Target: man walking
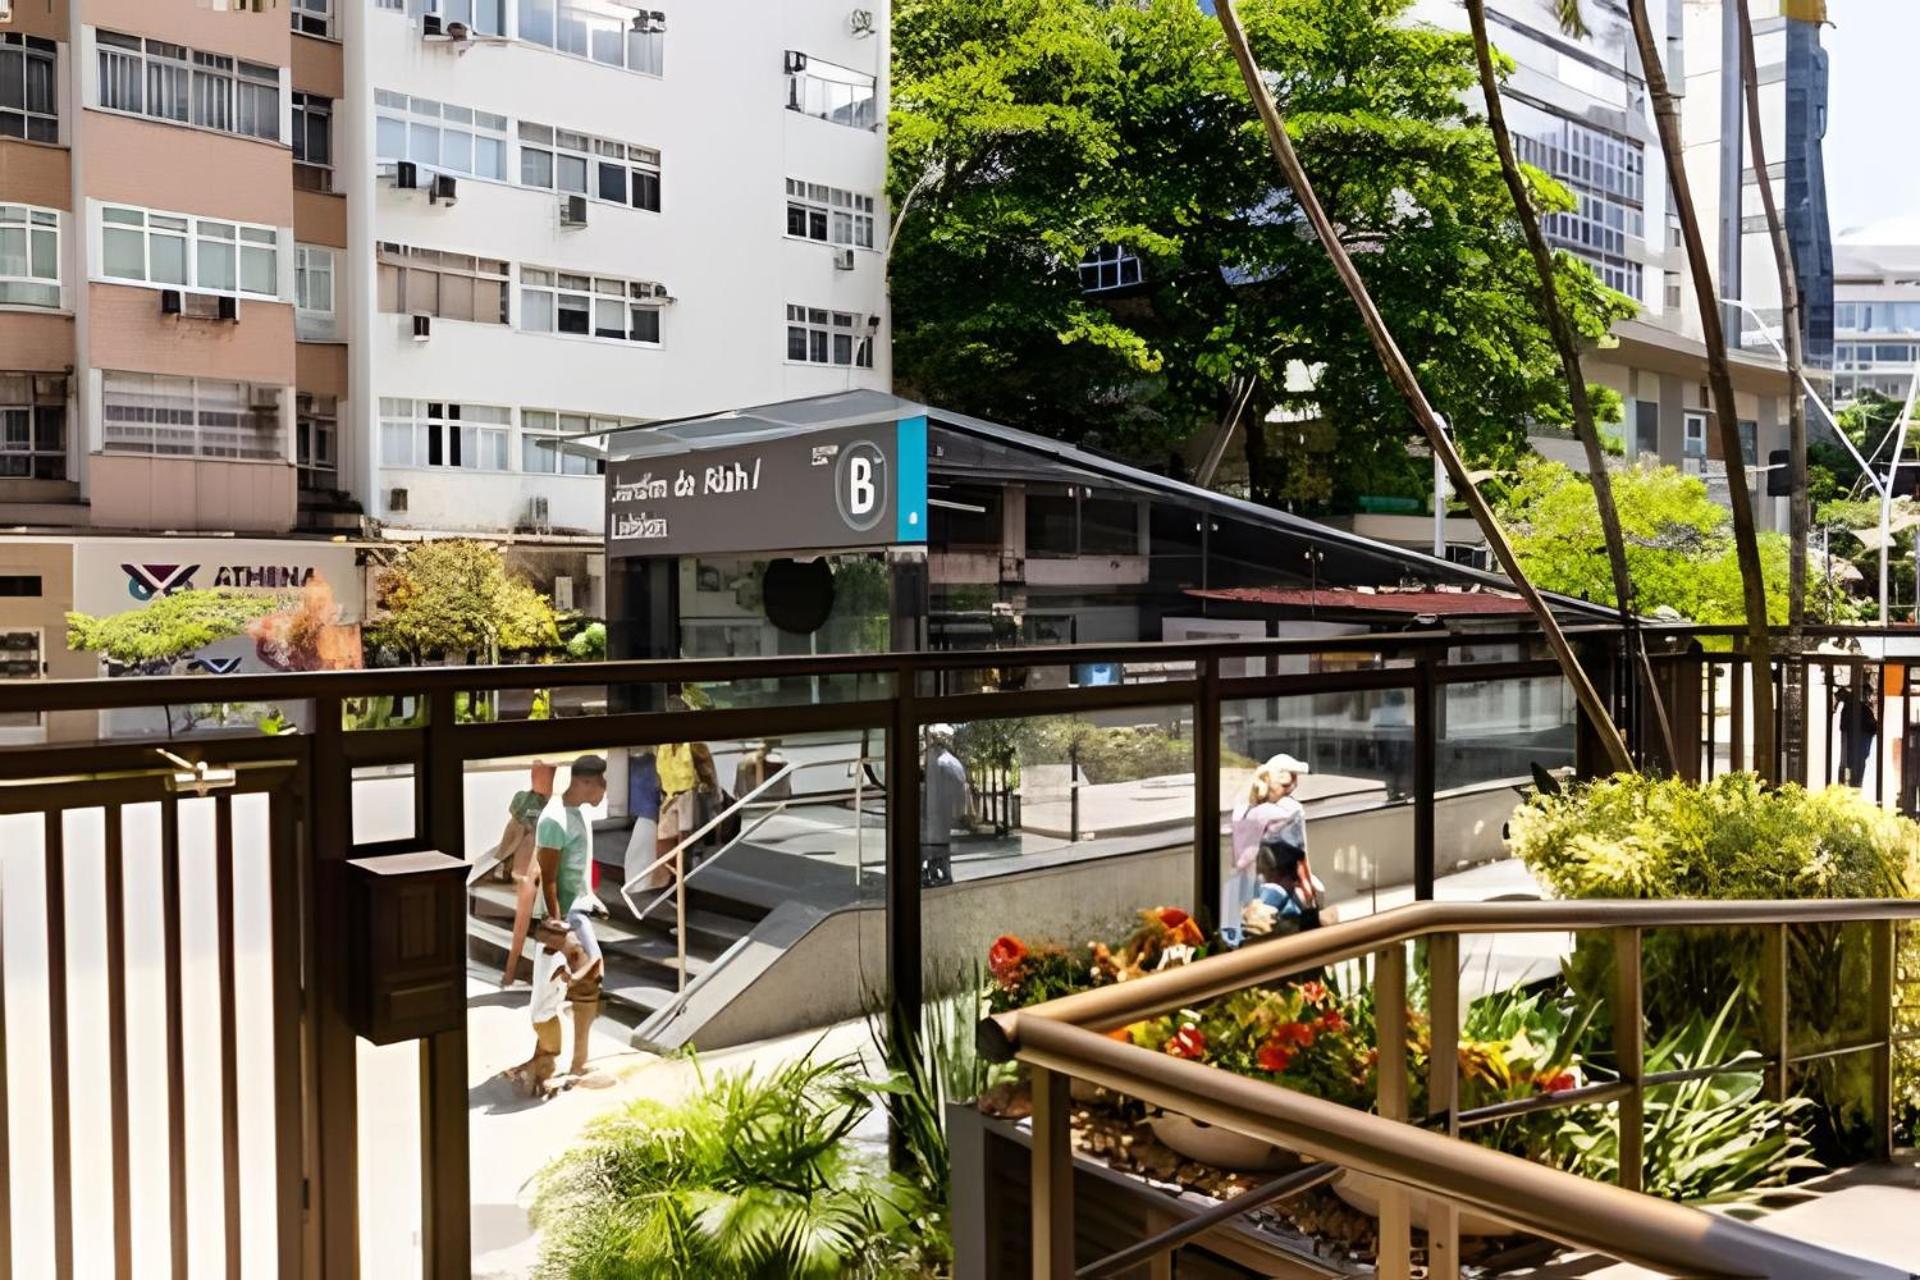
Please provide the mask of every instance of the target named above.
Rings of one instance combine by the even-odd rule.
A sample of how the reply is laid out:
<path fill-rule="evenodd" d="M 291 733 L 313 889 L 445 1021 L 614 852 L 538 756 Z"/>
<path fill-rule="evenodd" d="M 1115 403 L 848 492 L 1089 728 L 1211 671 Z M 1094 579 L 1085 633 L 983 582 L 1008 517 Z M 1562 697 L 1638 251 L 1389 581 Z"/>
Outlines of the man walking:
<path fill-rule="evenodd" d="M 536 853 L 548 922 L 562 922 L 577 940 L 587 963 L 573 975 L 567 989 L 578 1029 L 590 1028 L 598 1002 L 604 970 L 603 956 L 592 922 L 593 897 L 589 888 L 593 833 L 582 809 L 603 802 L 606 792 L 606 761 L 598 755 L 583 755 L 572 763 L 567 787 L 548 803 L 536 827 Z M 585 1034 L 576 1034 L 571 1075 L 585 1072 L 588 1043 Z"/>

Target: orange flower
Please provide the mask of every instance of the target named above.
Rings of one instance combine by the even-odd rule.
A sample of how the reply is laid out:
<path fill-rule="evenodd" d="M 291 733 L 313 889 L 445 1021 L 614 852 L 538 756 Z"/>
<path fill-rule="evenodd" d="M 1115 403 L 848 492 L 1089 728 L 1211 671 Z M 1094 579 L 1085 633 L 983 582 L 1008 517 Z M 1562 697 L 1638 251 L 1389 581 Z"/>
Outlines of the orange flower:
<path fill-rule="evenodd" d="M 1276 1027 L 1270 1036 L 1270 1043 L 1299 1048 L 1311 1047 L 1316 1037 L 1315 1025 L 1305 1022 L 1291 1022 Z"/>
<path fill-rule="evenodd" d="M 1199 946 L 1205 939 L 1198 925 L 1187 912 L 1178 908 L 1163 907 L 1154 912 L 1160 924 L 1171 936 L 1171 944 Z"/>
<path fill-rule="evenodd" d="M 1312 980 L 1298 985 L 1297 989 L 1305 1002 L 1310 1005 L 1317 1007 L 1324 1006 L 1330 994 L 1324 984 L 1316 980 Z"/>
<path fill-rule="evenodd" d="M 1204 1059 L 1207 1047 L 1207 1037 L 1198 1027 L 1184 1024 L 1166 1044 L 1164 1051 L 1173 1056 L 1189 1060 L 1199 1061 Z"/>
<path fill-rule="evenodd" d="M 1029 954 L 1029 949 L 1021 940 L 1010 935 L 1002 935 L 991 944 L 988 956 L 988 968 L 993 977 L 1004 985 L 1010 985 L 1017 976 L 1019 967 Z"/>
<path fill-rule="evenodd" d="M 1256 1056 L 1258 1066 L 1265 1071 L 1277 1074 L 1287 1070 L 1293 1059 L 1293 1052 L 1273 1039 L 1268 1039 L 1259 1049 Z"/>
<path fill-rule="evenodd" d="M 1336 1008 L 1330 1010 L 1319 1018 L 1316 1025 L 1321 1033 L 1328 1034 L 1338 1034 L 1348 1030 L 1349 1024 L 1340 1010 Z"/>

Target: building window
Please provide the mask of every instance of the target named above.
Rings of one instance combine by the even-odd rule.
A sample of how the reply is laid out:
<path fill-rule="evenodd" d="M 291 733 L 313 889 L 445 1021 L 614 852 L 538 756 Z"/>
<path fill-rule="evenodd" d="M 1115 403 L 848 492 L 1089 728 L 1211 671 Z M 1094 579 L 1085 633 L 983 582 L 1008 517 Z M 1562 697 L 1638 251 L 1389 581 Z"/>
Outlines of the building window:
<path fill-rule="evenodd" d="M 1516 136 L 1518 158 L 1550 174 L 1569 188 L 1577 203 L 1574 211 L 1550 213 L 1541 218 L 1542 228 L 1549 241 L 1585 259 L 1607 286 L 1637 299 L 1643 298 L 1643 269 L 1626 256 L 1628 239 L 1644 239 L 1645 155 L 1640 142 L 1563 119 L 1542 136 Z"/>
<path fill-rule="evenodd" d="M 521 414 L 522 434 L 522 470 L 527 473 L 579 476 L 604 475 L 606 459 L 602 450 L 574 439 L 590 431 L 607 431 L 620 427 L 620 420 L 541 410 L 523 410 Z"/>
<path fill-rule="evenodd" d="M 0 479 L 64 480 L 68 477 L 65 421 L 68 383 L 64 375 L 21 373 L 0 373 Z"/>
<path fill-rule="evenodd" d="M 661 164 L 658 150 L 523 121 L 519 126 L 520 150 L 520 180 L 523 184 L 659 212 L 661 205 Z"/>
<path fill-rule="evenodd" d="M 40 598 L 43 594 L 43 580 L 40 575 L 0 574 L 0 598 Z"/>
<path fill-rule="evenodd" d="M 1082 291 L 1094 292 L 1121 288 L 1139 284 L 1142 279 L 1141 259 L 1127 247 L 1115 244 L 1106 244 L 1095 249 L 1079 266 Z"/>
<path fill-rule="evenodd" d="M 860 317 L 851 313 L 787 305 L 787 359 L 791 362 L 872 368 L 872 345 L 870 336 L 861 330 Z"/>
<path fill-rule="evenodd" d="M 0 34 L 0 136 L 50 143 L 58 142 L 58 108 L 56 92 L 57 45 L 52 40 L 9 32 Z"/>
<path fill-rule="evenodd" d="M 280 140 L 279 69 L 225 55 L 190 50 L 180 45 L 102 30 L 95 33 L 99 64 L 99 107 L 129 112 L 178 123 L 270 141 Z"/>
<path fill-rule="evenodd" d="M 333 0 L 291 0 L 291 27 L 294 32 L 325 38 L 333 37 Z"/>
<path fill-rule="evenodd" d="M 280 389 L 227 381 L 108 371 L 103 374 L 101 415 L 103 448 L 110 452 L 235 459 L 279 460 L 285 457 L 280 420 Z"/>
<path fill-rule="evenodd" d="M 62 304 L 59 277 L 59 223 L 57 211 L 21 205 L 0 205 L 0 305 L 10 305 L 57 308 Z"/>
<path fill-rule="evenodd" d="M 338 340 L 338 331 L 335 298 L 335 250 L 321 246 L 295 245 L 295 297 L 296 339 L 300 341 L 329 342 Z"/>
<path fill-rule="evenodd" d="M 108 204 L 100 207 L 102 254 L 101 277 L 110 280 L 148 283 L 276 300 L 280 297 L 277 260 L 278 234 L 277 229 Z"/>
<path fill-rule="evenodd" d="M 504 0 L 439 0 L 438 10 L 444 24 L 462 23 L 475 35 L 498 37 L 505 35 Z"/>
<path fill-rule="evenodd" d="M 383 312 L 420 315 L 487 324 L 507 324 L 508 264 L 500 260 L 382 242 L 378 253 L 379 305 Z"/>
<path fill-rule="evenodd" d="M 576 274 L 539 268 L 521 267 L 520 328 L 529 332 L 590 336 L 657 345 L 661 339 L 661 305 L 666 296 L 664 287 L 654 283 Z"/>
<path fill-rule="evenodd" d="M 1744 465 L 1748 467 L 1757 466 L 1757 421 L 1743 420 L 1737 423 Z"/>
<path fill-rule="evenodd" d="M 301 392 L 296 395 L 296 455 L 300 489 L 316 491 L 338 491 L 337 424 L 337 402 L 335 397 Z"/>
<path fill-rule="evenodd" d="M 292 95 L 292 147 L 296 189 L 324 192 L 332 191 L 332 162 L 331 139 L 332 100 L 315 94 L 296 92 Z"/>
<path fill-rule="evenodd" d="M 494 471 L 507 471 L 511 415 L 504 407 L 384 398 L 380 399 L 382 464 L 391 467 L 450 467 Z"/>
<path fill-rule="evenodd" d="M 44 675 L 43 634 L 39 629 L 0 629 L 0 681 L 39 680 Z M 36 711 L 0 712 L 0 728 L 37 728 L 42 722 L 42 712 Z"/>
<path fill-rule="evenodd" d="M 786 232 L 788 236 L 848 247 L 875 248 L 875 197 L 790 178 L 786 181 L 787 199 Z"/>
<path fill-rule="evenodd" d="M 520 0 L 518 30 L 520 38 L 558 51 L 643 74 L 658 76 L 663 74 L 665 15 L 612 0 Z"/>
<path fill-rule="evenodd" d="M 425 169 L 499 180 L 506 179 L 507 120 L 504 116 L 383 90 L 376 91 L 376 153 L 382 164 L 408 160 Z"/>
<path fill-rule="evenodd" d="M 1706 438 L 1707 420 L 1704 413 L 1689 411 L 1683 415 L 1683 456 L 1690 458 L 1704 458 L 1706 454 Z"/>
<path fill-rule="evenodd" d="M 785 66 L 788 84 L 787 109 L 852 128 L 873 129 L 876 121 L 876 82 L 874 76 L 813 58 L 804 53 L 790 50 L 786 55 Z"/>

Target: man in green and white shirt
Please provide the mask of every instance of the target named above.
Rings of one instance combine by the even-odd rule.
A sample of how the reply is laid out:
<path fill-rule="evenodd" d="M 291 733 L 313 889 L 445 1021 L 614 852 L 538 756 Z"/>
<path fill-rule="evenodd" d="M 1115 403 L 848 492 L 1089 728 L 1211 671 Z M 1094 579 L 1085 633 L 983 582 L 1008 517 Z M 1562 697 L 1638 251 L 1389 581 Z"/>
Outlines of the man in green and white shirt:
<path fill-rule="evenodd" d="M 590 865 L 592 857 L 592 830 L 582 808 L 602 803 L 606 794 L 606 761 L 598 755 L 584 755 L 571 765 L 568 784 L 542 811 L 536 827 L 536 852 L 548 920 L 562 920 L 578 941 L 589 962 L 568 987 L 576 1030 L 571 1075 L 585 1072 L 589 1033 L 596 1012 L 604 960 L 592 923 L 591 909 L 595 901 L 590 891 Z"/>

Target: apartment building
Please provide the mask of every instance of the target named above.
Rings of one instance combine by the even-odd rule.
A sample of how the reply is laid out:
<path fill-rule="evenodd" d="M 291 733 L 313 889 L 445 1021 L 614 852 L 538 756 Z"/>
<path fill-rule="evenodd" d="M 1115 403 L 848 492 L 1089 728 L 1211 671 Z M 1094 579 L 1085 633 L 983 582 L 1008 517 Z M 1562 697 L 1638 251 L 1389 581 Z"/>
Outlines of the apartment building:
<path fill-rule="evenodd" d="M 1834 395 L 1836 403 L 1847 403 L 1868 390 L 1903 402 L 1910 393 L 1920 362 L 1920 218 L 1907 216 L 1848 230 L 1835 239 L 1835 312 Z"/>
<path fill-rule="evenodd" d="M 0 4 L 0 531 L 0 635 L 36 636 L 0 647 L 8 671 L 77 674 L 93 668 L 53 639 L 94 551 L 127 570 L 110 593 L 137 601 L 235 565 L 255 565 L 257 582 L 307 577 L 319 541 L 358 547 L 362 566 L 395 540 L 451 533 L 497 537 L 564 605 L 597 609 L 604 453 L 597 434 L 612 426 L 890 382 L 884 283 L 887 6 L 864 0 L 739 0 L 674 9 L 607 0 L 19 0 Z M 351 615 L 362 607 L 357 583 L 332 583 Z M 209 545 L 213 538 L 248 540 L 244 556 Z"/>

